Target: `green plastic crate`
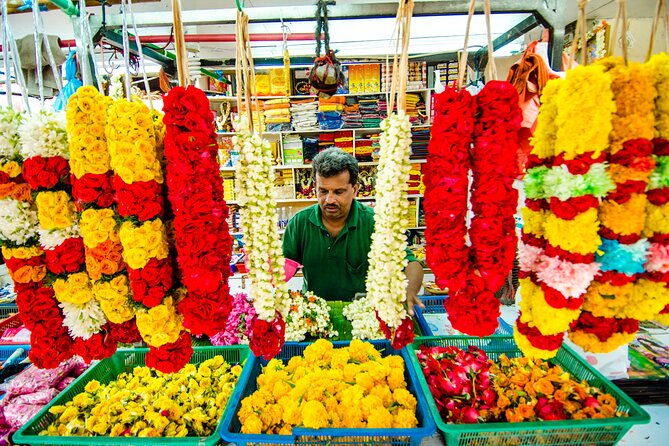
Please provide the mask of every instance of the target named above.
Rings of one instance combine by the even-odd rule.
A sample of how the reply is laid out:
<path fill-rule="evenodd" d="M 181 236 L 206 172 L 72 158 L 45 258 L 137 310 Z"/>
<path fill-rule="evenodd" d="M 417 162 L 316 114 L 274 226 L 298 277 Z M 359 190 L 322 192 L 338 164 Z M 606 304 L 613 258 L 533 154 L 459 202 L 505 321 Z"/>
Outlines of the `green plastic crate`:
<path fill-rule="evenodd" d="M 496 360 L 503 352 L 510 358 L 523 356 L 512 337 L 497 335 L 484 338 L 461 336 L 426 337 L 418 339 L 409 347 L 411 364 L 418 376 L 418 381 L 422 391 L 426 395 L 429 408 L 439 430 L 443 435 L 447 446 L 514 445 L 535 445 L 540 444 L 546 446 L 577 445 L 590 445 L 603 446 L 616 444 L 628 431 L 633 425 L 650 423 L 650 416 L 644 410 L 620 389 L 593 368 L 570 348 L 563 346 L 550 362 L 559 365 L 577 379 L 586 381 L 616 398 L 619 410 L 628 414 L 628 418 L 618 418 L 511 423 L 507 422 L 468 424 L 452 424 L 443 421 L 428 386 L 415 352 L 423 345 L 430 346 L 455 346 L 466 350 L 470 345 L 475 346 L 486 352 L 489 359 Z"/>
<path fill-rule="evenodd" d="M 13 435 L 13 442 L 19 444 L 42 445 L 64 445 L 79 446 L 102 445 L 149 445 L 156 446 L 160 445 L 207 446 L 218 444 L 220 440 L 219 430 L 221 421 L 229 406 L 227 406 L 222 417 L 213 433 L 209 437 L 155 438 L 117 437 L 104 437 L 100 436 L 82 437 L 40 436 L 39 432 L 45 429 L 56 417 L 47 411 L 53 406 L 64 404 L 83 391 L 87 383 L 93 380 L 97 380 L 103 384 L 109 383 L 122 373 L 131 371 L 137 366 L 145 365 L 145 356 L 149 349 L 124 349 L 118 351 L 110 358 L 104 359 L 91 367 L 71 384 L 68 388 L 57 396 L 24 426 Z M 190 363 L 199 364 L 220 354 L 230 364 L 246 363 L 250 353 L 248 346 L 234 346 L 218 347 L 195 347 Z"/>
<path fill-rule="evenodd" d="M 351 333 L 352 329 L 352 324 L 343 314 L 344 307 L 349 304 L 349 302 L 335 301 L 328 301 L 328 305 L 330 308 L 330 316 L 334 329 L 338 331 L 338 336 L 329 340 L 351 341 L 352 337 Z M 413 327 L 415 336 L 422 336 L 423 333 L 416 318 L 413 318 Z"/>

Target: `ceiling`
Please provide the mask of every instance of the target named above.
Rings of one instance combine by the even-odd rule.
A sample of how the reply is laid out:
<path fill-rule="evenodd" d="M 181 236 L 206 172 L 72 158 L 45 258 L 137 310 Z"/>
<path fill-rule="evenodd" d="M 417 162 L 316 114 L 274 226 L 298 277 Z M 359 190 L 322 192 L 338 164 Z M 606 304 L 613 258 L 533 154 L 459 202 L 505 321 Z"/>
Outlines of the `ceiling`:
<path fill-rule="evenodd" d="M 337 50 L 340 57 L 384 57 L 394 51 L 391 41 L 394 28 L 394 16 L 362 19 L 330 20 L 331 46 Z M 414 17 L 412 22 L 410 54 L 417 55 L 458 51 L 463 46 L 466 21 L 462 15 L 447 15 Z M 187 44 L 196 58 L 220 60 L 235 59 L 235 42 L 201 42 Z M 63 39 L 74 39 L 72 21 L 60 11 L 56 10 L 43 13 L 47 33 L 58 35 Z M 182 0 L 182 11 L 234 10 L 235 2 L 231 0 Z M 492 39 L 496 38 L 528 17 L 529 13 L 510 13 L 506 14 L 493 14 L 492 27 Z M 152 1 L 148 0 L 135 0 L 133 8 L 138 18 L 171 12 L 171 0 Z M 617 10 L 617 0 L 591 0 L 588 5 L 587 12 L 589 18 L 613 18 Z M 245 0 L 245 9 L 285 6 L 312 7 L 315 0 Z M 274 41 L 252 42 L 254 57 L 282 57 L 282 43 L 280 38 Z M 637 0 L 627 3 L 629 18 L 653 16 L 657 0 Z M 186 34 L 234 34 L 234 24 L 185 26 Z M 32 32 L 32 14 L 12 14 L 10 18 L 15 36 L 19 37 Z M 482 15 L 475 15 L 469 44 L 475 47 L 486 45 L 485 23 Z M 313 56 L 315 43 L 311 40 L 289 40 L 288 47 L 291 57 L 302 56 Z M 274 34 L 280 36 L 282 31 L 281 22 L 254 23 L 252 14 L 249 29 L 251 34 Z M 140 27 L 140 35 L 154 36 L 161 47 L 167 43 L 171 30 L 170 26 Z M 314 21 L 286 21 L 285 25 L 291 35 L 310 34 L 314 32 Z M 565 25 L 577 19 L 576 0 L 543 0 L 549 8 L 559 2 L 566 2 Z M 337 6 L 382 3 L 389 3 L 393 0 L 337 0 Z M 496 55 L 508 54 L 522 50 L 525 39 L 520 38 L 500 51 Z M 108 17 L 119 14 L 119 6 L 115 5 L 106 8 Z M 100 17 L 102 8 L 91 6 L 90 12 Z M 105 58 L 113 61 L 113 54 L 108 54 Z M 166 49 L 174 48 L 171 43 Z"/>

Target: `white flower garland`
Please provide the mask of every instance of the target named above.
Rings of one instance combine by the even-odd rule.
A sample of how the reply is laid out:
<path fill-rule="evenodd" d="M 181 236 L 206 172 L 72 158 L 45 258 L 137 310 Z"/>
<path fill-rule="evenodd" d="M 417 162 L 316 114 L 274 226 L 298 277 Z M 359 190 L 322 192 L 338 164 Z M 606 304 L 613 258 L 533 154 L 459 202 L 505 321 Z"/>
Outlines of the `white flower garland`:
<path fill-rule="evenodd" d="M 369 255 L 369 269 L 366 285 L 368 298 L 377 311 L 380 318 L 392 329 L 397 328 L 408 314 L 405 307 L 407 281 L 404 270 L 408 263 L 405 257 L 405 251 L 407 240 L 405 232 L 409 225 L 409 206 L 407 198 L 407 183 L 409 179 L 410 165 L 411 124 L 408 116 L 392 114 L 381 123 L 380 156 L 376 183 L 375 230 L 372 236 L 372 243 Z"/>
<path fill-rule="evenodd" d="M 92 336 L 100 331 L 102 327 L 107 321 L 106 316 L 95 299 L 91 299 L 83 304 L 78 304 L 63 302 L 58 303 L 64 314 L 63 325 L 67 327 L 71 338 L 81 337 L 84 341 L 88 339 Z"/>
<path fill-rule="evenodd" d="M 81 237 L 80 229 L 77 223 L 76 223 L 69 227 L 64 229 L 45 230 L 41 228 L 38 228 L 38 232 L 41 246 L 43 250 L 51 250 L 61 245 L 66 239 L 72 238 Z"/>
<path fill-rule="evenodd" d="M 289 298 L 288 287 L 284 280 L 284 260 L 281 241 L 277 229 L 277 221 L 276 204 L 272 197 L 275 176 L 272 167 L 272 156 L 269 143 L 257 134 L 251 134 L 246 116 L 235 121 L 236 135 L 233 139 L 233 144 L 241 155 L 236 167 L 236 193 L 240 208 L 241 218 L 241 230 L 244 234 L 245 248 L 249 266 L 250 292 L 257 315 L 261 320 L 270 321 L 274 319 L 276 309 L 284 316 L 288 314 Z"/>
<path fill-rule="evenodd" d="M 110 81 L 109 90 L 109 96 L 114 99 L 119 99 L 125 97 L 125 92 L 124 85 L 121 74 L 116 74 L 111 77 Z"/>
<path fill-rule="evenodd" d="M 66 120 L 65 113 L 57 113 L 50 110 L 41 109 L 24 118 L 19 128 L 21 145 L 19 149 L 21 156 L 25 159 L 36 156 L 40 156 L 45 158 L 59 156 L 69 160 L 69 153 L 68 138 L 66 128 Z"/>
<path fill-rule="evenodd" d="M 338 335 L 338 333 L 333 327 L 330 318 L 329 307 L 326 301 L 310 292 L 292 292 L 290 302 L 290 310 L 286 316 L 286 322 L 285 341 L 299 342 L 305 340 L 307 335 L 320 338 L 330 338 Z M 307 323 L 307 319 L 311 321 L 311 323 Z"/>
<path fill-rule="evenodd" d="M 25 245 L 31 239 L 37 237 L 38 218 L 35 210 L 28 202 L 22 202 L 8 198 L 0 200 L 0 240 L 10 242 L 16 245 Z"/>
<path fill-rule="evenodd" d="M 0 107 L 0 160 L 10 160 L 17 157 L 19 150 L 19 129 L 22 119 L 22 114 L 13 110 L 9 107 Z"/>
<path fill-rule="evenodd" d="M 351 334 L 353 339 L 366 340 L 383 339 L 384 337 L 374 311 L 374 308 L 369 299 L 363 298 L 352 301 L 349 305 L 344 307 L 342 313 L 346 319 L 350 321 L 352 325 L 352 329 Z"/>

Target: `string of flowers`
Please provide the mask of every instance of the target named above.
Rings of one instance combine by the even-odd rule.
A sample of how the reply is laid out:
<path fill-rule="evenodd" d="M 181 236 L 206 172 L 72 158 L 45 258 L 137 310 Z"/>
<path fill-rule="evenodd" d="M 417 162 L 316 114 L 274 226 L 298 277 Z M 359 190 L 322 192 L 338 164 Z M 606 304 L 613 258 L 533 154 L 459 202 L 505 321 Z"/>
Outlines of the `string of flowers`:
<path fill-rule="evenodd" d="M 601 266 L 595 262 L 595 254 L 601 243 L 597 210 L 599 200 L 615 187 L 606 172 L 604 151 L 608 148 L 612 114 L 615 109 L 611 87 L 611 78 L 602 66 L 580 66 L 568 72 L 565 80 L 551 80 L 544 90 L 529 166 L 525 177 L 526 207 L 522 210 L 524 225 L 519 252 L 521 291 L 521 311 L 514 330 L 514 338 L 525 355 L 546 359 L 553 357 L 561 345 L 564 333 L 572 322 L 578 318 L 586 290 Z"/>
<path fill-rule="evenodd" d="M 583 312 L 571 326 L 577 333 L 569 333 L 570 339 L 577 344 L 597 352 L 610 351 L 633 339 L 634 332 L 617 333 L 610 331 L 612 327 L 624 327 L 627 331 L 635 325 L 631 322 L 620 324 L 610 318 L 642 319 L 648 305 L 656 300 L 651 297 L 659 286 L 639 277 L 643 274 L 649 242 L 642 235 L 646 217 L 646 189 L 655 163 L 651 157 L 654 126 L 654 99 L 656 95 L 651 73 L 644 65 L 636 63 L 625 63 L 622 58 L 608 58 L 598 63 L 605 67 L 612 79 L 611 86 L 616 107 L 612 117 L 612 126 L 610 136 L 610 151 L 607 155 L 607 173 L 616 186 L 604 199 L 598 209 L 601 224 L 600 233 L 602 243 L 595 257 L 601 268 L 584 297 Z M 611 335 L 606 339 L 602 338 L 604 333 Z M 613 293 L 603 295 L 599 292 Z"/>
<path fill-rule="evenodd" d="M 330 309 L 326 301 L 310 292 L 290 291 L 289 311 L 286 316 L 286 322 L 285 341 L 299 342 L 304 340 L 309 336 L 313 338 L 329 338 L 338 336 L 338 332 L 333 327 L 330 317 Z"/>
<path fill-rule="evenodd" d="M 414 340 L 412 321 L 405 307 L 407 281 L 404 271 L 408 263 L 407 259 L 402 255 L 407 245 L 406 231 L 409 219 L 409 206 L 407 198 L 407 191 L 410 167 L 411 124 L 408 115 L 401 113 L 392 114 L 381 123 L 380 156 L 376 184 L 375 224 L 369 255 L 369 269 L 366 281 L 367 297 L 375 308 L 382 332 L 392 342 L 393 348 L 400 349 Z"/>
<path fill-rule="evenodd" d="M 183 315 L 185 328 L 195 335 L 205 334 L 213 335 L 223 330 L 232 304 L 227 279 L 232 274 L 229 264 L 231 256 L 232 241 L 226 220 L 229 212 L 223 197 L 222 182 L 220 178 L 213 118 L 206 95 L 195 87 L 175 87 L 164 98 L 164 122 L 166 126 L 165 147 L 165 156 L 167 160 L 167 178 L 168 196 L 174 215 L 174 228 L 181 280 L 188 291 L 187 295 L 178 302 L 178 311 Z M 180 337 L 179 344 L 185 345 L 185 337 Z"/>
<path fill-rule="evenodd" d="M 236 167 L 237 187 L 235 191 L 240 207 L 242 231 L 245 233 L 246 251 L 249 267 L 250 294 L 257 317 L 254 321 L 249 345 L 255 355 L 270 359 L 280 352 L 285 339 L 286 326 L 284 318 L 289 312 L 289 293 L 284 278 L 284 261 L 279 234 L 273 229 L 277 227 L 277 218 L 276 205 L 268 191 L 273 187 L 274 181 L 271 150 L 268 142 L 255 133 L 251 133 L 247 116 L 243 116 L 235 122 L 236 134 L 233 138 L 233 144 L 241 155 Z"/>
<path fill-rule="evenodd" d="M 650 318 L 669 326 L 669 89 L 669 55 L 665 53 L 660 53 L 651 58 L 648 65 L 653 75 L 653 79 L 657 94 L 655 102 L 655 130 L 653 142 L 653 158 L 655 162 L 655 169 L 651 175 L 647 191 L 646 222 L 643 234 L 649 239 L 650 245 L 645 266 L 645 276 L 648 280 L 663 286 L 653 297 L 664 304 L 663 308 Z"/>
<path fill-rule="evenodd" d="M 232 309 L 226 323 L 225 330 L 209 338 L 213 346 L 225 345 L 248 344 L 252 335 L 252 330 L 253 322 L 256 316 L 255 310 L 252 302 L 247 294 L 243 293 L 238 293 L 233 296 L 233 302 Z"/>
<path fill-rule="evenodd" d="M 369 299 L 357 299 L 352 302 L 343 308 L 342 313 L 345 318 L 350 321 L 352 326 L 351 335 L 353 339 L 366 340 L 383 339 L 384 335 L 380 328 L 380 324 L 375 313 L 374 308 Z"/>
<path fill-rule="evenodd" d="M 0 241 L 6 265 L 14 283 L 14 288 L 17 295 L 16 300 L 23 324 L 31 331 L 31 348 L 29 355 L 33 363 L 40 367 L 54 368 L 62 361 L 71 356 L 71 340 L 63 324 L 63 318 L 52 290 L 43 285 L 47 272 L 47 265 L 45 253 L 39 245 L 39 226 L 38 213 L 32 198 L 31 185 L 22 174 L 22 138 L 33 138 L 38 135 L 22 133 L 24 121 L 31 118 L 8 109 L 0 109 L 0 124 L 4 133 L 0 139 L 0 181 L 3 185 L 0 189 Z M 34 177 L 29 177 L 34 185 Z M 46 172 L 43 177 L 49 176 Z"/>

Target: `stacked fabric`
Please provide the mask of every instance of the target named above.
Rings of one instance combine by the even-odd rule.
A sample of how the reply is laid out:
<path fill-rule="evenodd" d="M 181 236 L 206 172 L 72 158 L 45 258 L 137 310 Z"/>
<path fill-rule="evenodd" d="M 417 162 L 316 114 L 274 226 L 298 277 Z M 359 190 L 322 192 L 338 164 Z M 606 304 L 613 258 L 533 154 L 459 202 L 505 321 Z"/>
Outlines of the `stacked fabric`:
<path fill-rule="evenodd" d="M 333 96 L 328 99 L 319 99 L 318 118 L 319 125 L 322 130 L 333 130 L 342 128 L 343 124 L 342 113 L 344 109 L 345 97 L 341 96 Z"/>
<path fill-rule="evenodd" d="M 335 146 L 335 133 L 329 132 L 327 133 L 323 133 L 319 134 L 318 141 L 318 150 L 319 152 L 328 148 Z"/>
<path fill-rule="evenodd" d="M 430 140 L 430 131 L 429 127 L 413 127 L 412 130 L 411 157 L 414 158 L 423 158 L 427 157 L 427 152 L 428 144 Z"/>
<path fill-rule="evenodd" d="M 312 137 L 305 137 L 302 142 L 303 150 L 303 157 L 305 163 L 311 163 L 314 157 L 318 154 L 319 150 L 319 142 L 318 138 Z"/>
<path fill-rule="evenodd" d="M 380 112 L 379 105 L 379 101 L 380 99 L 378 95 L 359 96 L 359 106 L 362 117 L 362 123 L 364 128 L 378 128 L 383 117 Z"/>
<path fill-rule="evenodd" d="M 290 104 L 290 111 L 292 119 L 292 126 L 294 130 L 318 130 L 319 128 L 317 117 L 318 102 L 312 99 L 306 99 L 302 100 L 293 100 Z"/>
<path fill-rule="evenodd" d="M 380 157 L 380 133 L 376 133 L 374 134 L 368 135 L 369 138 L 372 142 L 372 157 L 374 161 L 378 161 Z"/>
<path fill-rule="evenodd" d="M 356 139 L 355 144 L 355 156 L 357 160 L 363 162 L 368 161 L 372 161 L 373 145 L 372 140 L 367 137 L 360 139 Z"/>
<path fill-rule="evenodd" d="M 266 131 L 271 132 L 288 131 L 292 129 L 291 122 L 290 101 L 286 98 L 281 98 L 279 99 L 275 99 L 269 100 L 264 103 L 264 114 L 266 126 Z"/>
<path fill-rule="evenodd" d="M 334 142 L 336 147 L 340 148 L 347 153 L 353 155 L 353 132 L 349 131 L 340 131 L 334 133 Z"/>
<path fill-rule="evenodd" d="M 408 194 L 413 195 L 424 194 L 425 188 L 422 179 L 422 168 L 423 164 L 417 163 L 415 164 L 411 164 L 411 169 L 409 173 L 408 189 L 407 192 Z"/>
<path fill-rule="evenodd" d="M 265 128 L 265 120 L 263 112 L 264 108 L 264 103 L 261 101 L 255 101 L 251 103 L 251 113 L 253 125 L 255 129 Z M 245 102 L 240 109 L 239 112 L 241 116 L 247 115 L 246 114 Z M 258 110 L 261 113 L 257 113 Z"/>
<path fill-rule="evenodd" d="M 426 107 L 421 95 L 413 93 L 408 93 L 406 96 L 406 112 L 410 119 L 411 125 L 418 125 L 423 124 L 426 116 Z"/>
<path fill-rule="evenodd" d="M 356 97 L 351 96 L 346 98 L 346 102 L 344 106 L 343 111 L 342 118 L 344 123 L 342 128 L 359 128 L 363 127 L 362 116 L 360 112 L 360 107 Z"/>

